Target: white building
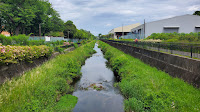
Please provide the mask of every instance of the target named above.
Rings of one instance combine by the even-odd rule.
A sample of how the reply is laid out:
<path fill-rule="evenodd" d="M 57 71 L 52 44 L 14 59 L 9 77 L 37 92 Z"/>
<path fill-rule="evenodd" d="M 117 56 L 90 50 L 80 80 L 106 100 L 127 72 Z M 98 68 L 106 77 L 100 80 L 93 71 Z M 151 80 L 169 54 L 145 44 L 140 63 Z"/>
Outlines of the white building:
<path fill-rule="evenodd" d="M 138 34 L 139 36 L 139 38 L 144 38 L 149 36 L 153 33 L 175 33 L 173 32 L 182 33 L 199 32 L 200 32 L 200 16 L 195 15 L 191 15 L 187 14 L 187 15 L 178 16 L 166 19 L 155 21 L 143 24 L 131 30 L 133 34 Z"/>
<path fill-rule="evenodd" d="M 141 25 L 140 23 L 135 23 L 137 24 L 126 25 L 128 26 L 123 26 L 112 29 L 109 33 L 110 35 L 110 33 L 115 35 L 113 35 L 114 37 L 113 38 L 117 39 L 122 36 L 124 36 L 131 32 L 131 28 L 132 29 Z"/>

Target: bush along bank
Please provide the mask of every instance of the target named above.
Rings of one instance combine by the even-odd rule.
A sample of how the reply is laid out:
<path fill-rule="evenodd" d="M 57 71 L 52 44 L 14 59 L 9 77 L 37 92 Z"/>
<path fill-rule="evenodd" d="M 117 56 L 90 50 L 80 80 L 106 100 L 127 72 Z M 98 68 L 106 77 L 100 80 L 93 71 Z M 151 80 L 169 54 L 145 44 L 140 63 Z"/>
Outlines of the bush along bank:
<path fill-rule="evenodd" d="M 192 86 L 177 78 L 173 78 L 166 73 L 143 63 L 143 62 L 138 59 L 133 58 L 132 56 L 128 55 L 109 45 L 105 43 L 100 41 L 100 46 L 105 55 L 105 57 L 109 62 L 114 72 L 117 72 L 121 79 L 121 81 L 117 84 L 119 87 L 122 93 L 126 99 L 124 102 L 125 107 L 125 111 L 134 111 L 138 112 L 145 111 L 174 111 L 195 112 L 200 111 L 200 90 Z"/>
<path fill-rule="evenodd" d="M 50 48 L 50 47 L 42 45 L 40 46 L 11 46 L 9 45 L 5 46 L 1 45 L 1 42 L 0 44 L 0 64 L 5 64 L 18 63 L 20 61 L 26 61 L 30 62 L 35 59 L 37 59 L 41 57 L 47 57 L 51 56 L 53 49 Z"/>
<path fill-rule="evenodd" d="M 73 89 L 70 87 L 70 83 L 72 83 L 73 79 L 81 75 L 80 69 L 82 64 L 84 64 L 86 58 L 90 56 L 95 52 L 93 49 L 95 41 L 90 42 L 90 43 L 83 45 L 79 47 L 75 50 L 67 54 L 62 54 L 38 67 L 26 73 L 20 77 L 6 82 L 0 86 L 0 111 L 2 112 L 21 111 L 19 112 L 30 111 L 70 111 L 75 105 L 77 101 L 76 97 L 70 95 L 66 95 L 66 93 L 70 93 Z"/>

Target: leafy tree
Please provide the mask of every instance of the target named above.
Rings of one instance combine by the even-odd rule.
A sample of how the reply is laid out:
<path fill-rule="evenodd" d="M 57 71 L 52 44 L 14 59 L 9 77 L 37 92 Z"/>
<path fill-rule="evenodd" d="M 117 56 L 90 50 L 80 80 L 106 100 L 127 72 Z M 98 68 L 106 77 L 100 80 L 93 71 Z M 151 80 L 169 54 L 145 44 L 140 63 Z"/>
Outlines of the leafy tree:
<path fill-rule="evenodd" d="M 196 11 L 192 14 L 195 15 L 196 15 L 200 16 L 200 11 Z"/>
<path fill-rule="evenodd" d="M 24 32 L 24 28 L 31 25 L 31 22 L 35 16 L 33 11 L 32 8 L 31 4 L 34 4 L 35 2 L 35 0 L 1 0 L 1 5 L 0 10 L 3 16 L 3 17 L 7 22 L 8 26 L 12 27 L 9 29 L 13 29 L 14 30 L 16 35 L 18 35 L 20 30 L 23 30 Z"/>
<path fill-rule="evenodd" d="M 100 34 L 98 34 L 99 39 L 102 35 L 101 32 Z"/>
<path fill-rule="evenodd" d="M 70 38 L 74 38 L 74 34 L 75 34 L 77 30 L 76 27 L 71 20 L 69 20 L 65 23 L 64 24 L 64 31 L 63 32 L 65 36 L 66 37 Z M 68 36 L 68 31 L 71 31 L 69 33 L 69 37 Z"/>

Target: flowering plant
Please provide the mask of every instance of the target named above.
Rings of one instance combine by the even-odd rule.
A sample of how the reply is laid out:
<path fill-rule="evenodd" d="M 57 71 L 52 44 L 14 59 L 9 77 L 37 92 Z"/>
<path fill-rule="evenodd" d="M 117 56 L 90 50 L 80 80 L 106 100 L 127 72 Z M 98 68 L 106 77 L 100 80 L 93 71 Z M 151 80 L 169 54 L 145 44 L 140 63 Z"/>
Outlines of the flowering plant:
<path fill-rule="evenodd" d="M 7 63 L 5 64 L 14 63 L 18 63 L 20 61 L 33 61 L 31 60 L 36 59 L 42 57 L 47 57 L 51 55 L 52 54 L 52 50 L 48 47 L 43 45 L 39 46 L 9 46 L 11 45 L 3 46 L 0 42 L 0 63 Z"/>

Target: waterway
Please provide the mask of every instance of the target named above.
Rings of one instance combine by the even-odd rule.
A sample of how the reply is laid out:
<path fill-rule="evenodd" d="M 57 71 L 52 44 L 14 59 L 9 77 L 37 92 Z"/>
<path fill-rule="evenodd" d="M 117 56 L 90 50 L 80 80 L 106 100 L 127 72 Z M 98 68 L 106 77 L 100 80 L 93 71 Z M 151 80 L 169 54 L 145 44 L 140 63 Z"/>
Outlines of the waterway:
<path fill-rule="evenodd" d="M 94 51 L 95 49 L 97 53 L 93 54 L 92 57 L 88 58 L 85 63 L 85 65 L 83 65 L 81 69 L 82 75 L 81 79 L 75 84 L 75 90 L 73 94 L 73 95 L 78 97 L 78 102 L 73 110 L 73 112 L 122 112 L 124 111 L 123 106 L 123 102 L 124 98 L 123 97 L 118 89 L 114 87 L 114 83 L 116 82 L 116 79 L 113 72 L 106 65 L 107 60 L 103 57 L 103 54 L 99 47 L 98 49 L 98 44 L 95 44 Z"/>

